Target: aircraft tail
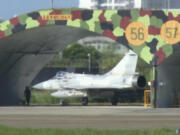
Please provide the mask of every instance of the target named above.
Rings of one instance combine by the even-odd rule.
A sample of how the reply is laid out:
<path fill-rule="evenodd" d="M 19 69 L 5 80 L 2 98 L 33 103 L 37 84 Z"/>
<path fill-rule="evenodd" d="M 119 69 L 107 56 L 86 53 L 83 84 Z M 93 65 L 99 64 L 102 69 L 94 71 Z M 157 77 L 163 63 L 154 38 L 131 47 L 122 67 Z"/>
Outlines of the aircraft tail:
<path fill-rule="evenodd" d="M 136 69 L 137 62 L 138 56 L 133 51 L 129 50 L 130 51 L 125 54 L 125 55 L 113 69 L 107 73 L 106 74 L 106 75 L 119 74 L 134 74 Z"/>

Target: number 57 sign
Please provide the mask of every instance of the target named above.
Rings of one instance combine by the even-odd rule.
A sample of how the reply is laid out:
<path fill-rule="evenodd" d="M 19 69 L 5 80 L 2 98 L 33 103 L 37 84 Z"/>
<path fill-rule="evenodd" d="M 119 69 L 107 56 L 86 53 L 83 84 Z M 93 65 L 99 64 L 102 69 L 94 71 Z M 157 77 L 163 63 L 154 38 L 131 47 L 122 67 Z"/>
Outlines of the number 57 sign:
<path fill-rule="evenodd" d="M 180 23 L 176 21 L 172 20 L 173 21 L 169 21 L 162 25 L 161 30 L 161 37 L 166 43 L 170 44 L 174 44 L 180 41 Z"/>

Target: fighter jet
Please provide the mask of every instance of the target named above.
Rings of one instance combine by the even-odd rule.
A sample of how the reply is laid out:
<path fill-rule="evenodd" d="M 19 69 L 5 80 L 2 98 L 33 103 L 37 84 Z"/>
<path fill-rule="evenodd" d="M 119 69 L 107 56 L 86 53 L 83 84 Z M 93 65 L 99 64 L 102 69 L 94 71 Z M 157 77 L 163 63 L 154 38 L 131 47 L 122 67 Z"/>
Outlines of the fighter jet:
<path fill-rule="evenodd" d="M 33 86 L 34 89 L 43 90 L 53 90 L 57 91 L 51 94 L 52 96 L 57 97 L 61 99 L 61 101 L 66 98 L 79 97 L 83 98 L 82 99 L 82 105 L 87 105 L 88 103 L 88 97 L 90 96 L 107 97 L 111 97 L 111 101 L 112 105 L 117 105 L 118 101 L 118 92 L 122 91 L 123 90 L 136 89 L 140 89 L 145 87 L 146 83 L 145 77 L 135 72 L 137 63 L 138 57 L 134 52 L 130 51 L 125 54 L 125 55 L 115 67 L 110 71 L 109 72 L 102 75 L 83 74 L 75 73 L 62 72 L 62 71 L 56 73 L 56 75 L 52 78 L 46 81 L 37 84 Z"/>

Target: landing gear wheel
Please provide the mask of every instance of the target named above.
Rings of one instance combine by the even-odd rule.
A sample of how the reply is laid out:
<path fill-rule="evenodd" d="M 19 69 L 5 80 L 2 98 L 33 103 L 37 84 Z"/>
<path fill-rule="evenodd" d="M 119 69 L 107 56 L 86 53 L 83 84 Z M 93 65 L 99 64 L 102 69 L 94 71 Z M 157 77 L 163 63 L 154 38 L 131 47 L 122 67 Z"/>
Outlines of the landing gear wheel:
<path fill-rule="evenodd" d="M 83 106 L 87 106 L 88 104 L 88 98 L 86 97 L 84 98 L 82 98 L 82 104 Z"/>
<path fill-rule="evenodd" d="M 66 105 L 64 100 L 60 100 L 60 103 L 58 103 L 62 106 L 65 106 Z"/>

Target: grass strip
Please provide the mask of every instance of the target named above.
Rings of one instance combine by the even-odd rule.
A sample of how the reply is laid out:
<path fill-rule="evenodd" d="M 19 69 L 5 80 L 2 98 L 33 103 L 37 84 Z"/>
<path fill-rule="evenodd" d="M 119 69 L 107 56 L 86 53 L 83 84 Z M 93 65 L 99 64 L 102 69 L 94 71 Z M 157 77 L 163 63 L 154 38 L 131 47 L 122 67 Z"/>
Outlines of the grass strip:
<path fill-rule="evenodd" d="M 11 128 L 4 126 L 0 126 L 0 135 L 175 135 L 175 130 L 169 129 L 161 129 L 143 130 L 105 130 L 87 129 L 39 129 L 21 128 Z"/>

